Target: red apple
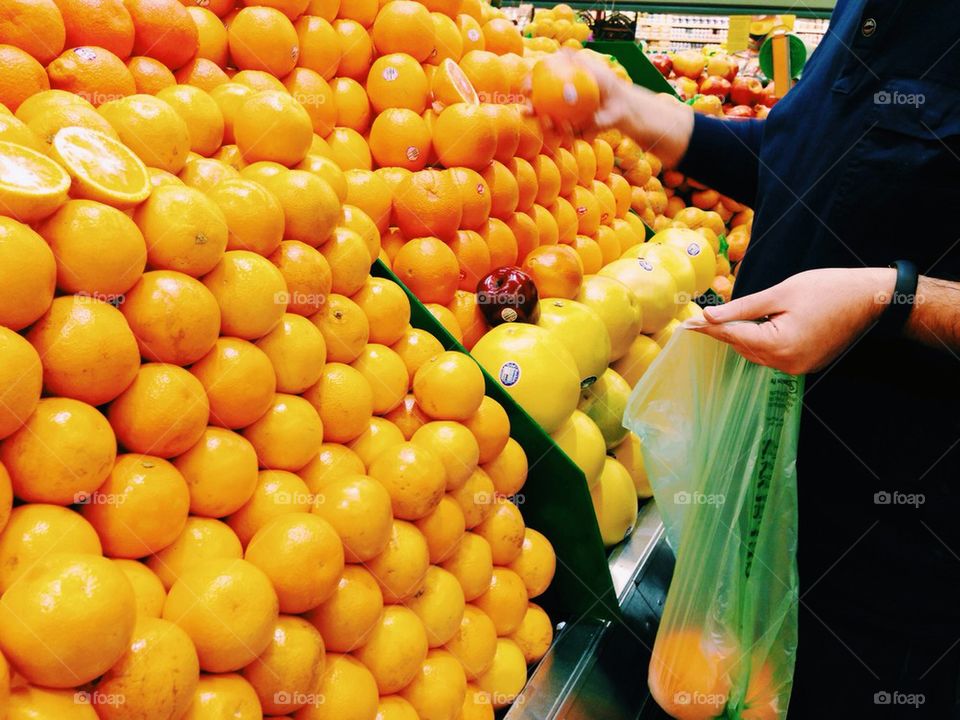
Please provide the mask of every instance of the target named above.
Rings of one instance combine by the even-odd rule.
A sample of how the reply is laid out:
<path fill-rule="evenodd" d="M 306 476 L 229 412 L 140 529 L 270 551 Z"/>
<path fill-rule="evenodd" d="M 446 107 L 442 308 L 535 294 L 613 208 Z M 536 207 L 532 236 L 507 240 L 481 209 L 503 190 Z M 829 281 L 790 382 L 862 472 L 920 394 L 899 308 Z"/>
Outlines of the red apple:
<path fill-rule="evenodd" d="M 767 86 L 763 88 L 762 94 L 759 102 L 768 108 L 772 108 L 777 103 L 780 98 L 776 97 L 774 83 L 771 81 Z"/>
<path fill-rule="evenodd" d="M 765 119 L 768 115 L 771 109 L 765 105 L 759 104 L 754 106 L 753 110 L 756 118 L 761 119 Z"/>
<path fill-rule="evenodd" d="M 673 68 L 675 73 L 679 76 L 685 77 L 696 80 L 700 77 L 706 65 L 706 58 L 700 51 L 692 50 L 684 50 L 674 55 L 673 62 Z"/>
<path fill-rule="evenodd" d="M 693 79 L 681 76 L 672 81 L 674 86 L 681 98 L 685 100 L 692 98 L 697 94 L 699 88 L 697 82 Z"/>
<path fill-rule="evenodd" d="M 701 83 L 699 89 L 700 94 L 705 95 L 717 96 L 722 100 L 727 97 L 731 89 L 731 83 L 723 77 L 708 75 Z"/>
<path fill-rule="evenodd" d="M 673 68 L 673 63 L 670 57 L 665 54 L 657 54 L 650 57 L 652 63 L 665 78 L 669 78 L 670 75 Z"/>
<path fill-rule="evenodd" d="M 752 107 L 745 105 L 737 105 L 730 108 L 725 111 L 725 115 L 729 118 L 736 119 L 746 119 L 755 117 L 754 111 Z"/>
<path fill-rule="evenodd" d="M 762 84 L 755 78 L 736 77 L 731 84 L 730 101 L 736 105 L 743 105 L 752 106 L 760 102 L 763 90 Z"/>
<path fill-rule="evenodd" d="M 703 114 L 719 116 L 723 116 L 722 102 L 719 96 L 713 95 L 701 95 L 696 96 L 692 104 L 694 111 Z"/>
<path fill-rule="evenodd" d="M 721 54 L 717 54 L 710 57 L 707 63 L 706 69 L 707 75 L 717 77 L 723 78 L 730 82 L 735 78 L 739 70 L 739 67 L 735 59 L 728 55 Z"/>
<path fill-rule="evenodd" d="M 531 276 L 516 266 L 505 266 L 494 270 L 480 280 L 477 287 L 477 304 L 491 327 L 508 322 L 534 322 L 538 304 L 538 291 Z"/>

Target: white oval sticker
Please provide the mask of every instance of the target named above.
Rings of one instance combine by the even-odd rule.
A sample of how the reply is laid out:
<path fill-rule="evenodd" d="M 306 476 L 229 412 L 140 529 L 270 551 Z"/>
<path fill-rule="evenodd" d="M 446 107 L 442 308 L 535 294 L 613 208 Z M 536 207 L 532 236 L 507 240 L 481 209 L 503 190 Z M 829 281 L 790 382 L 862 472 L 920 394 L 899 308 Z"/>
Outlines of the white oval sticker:
<path fill-rule="evenodd" d="M 399 75 L 399 71 L 394 67 L 391 66 L 384 69 L 382 76 L 386 81 L 391 82 L 397 79 Z"/>
<path fill-rule="evenodd" d="M 516 384 L 520 380 L 521 372 L 520 366 L 516 362 L 508 361 L 501 366 L 498 375 L 501 384 L 506 387 L 510 387 Z"/>

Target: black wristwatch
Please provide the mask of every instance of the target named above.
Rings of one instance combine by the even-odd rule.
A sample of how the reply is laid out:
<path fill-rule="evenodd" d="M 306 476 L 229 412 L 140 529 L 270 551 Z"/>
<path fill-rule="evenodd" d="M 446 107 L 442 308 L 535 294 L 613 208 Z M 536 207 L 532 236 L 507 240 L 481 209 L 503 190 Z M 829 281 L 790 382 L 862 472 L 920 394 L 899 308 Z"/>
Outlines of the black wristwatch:
<path fill-rule="evenodd" d="M 909 318 L 916 300 L 916 295 L 919 279 L 919 275 L 916 265 L 908 260 L 898 260 L 891 266 L 897 269 L 895 288 L 886 308 L 878 321 L 878 329 L 886 335 L 898 335 Z"/>

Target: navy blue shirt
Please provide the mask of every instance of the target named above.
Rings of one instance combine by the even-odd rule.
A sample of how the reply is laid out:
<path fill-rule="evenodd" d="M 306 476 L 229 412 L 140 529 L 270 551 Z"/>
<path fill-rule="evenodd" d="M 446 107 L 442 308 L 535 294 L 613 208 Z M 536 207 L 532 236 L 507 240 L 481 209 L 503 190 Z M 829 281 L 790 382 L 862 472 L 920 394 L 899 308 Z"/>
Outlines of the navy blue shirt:
<path fill-rule="evenodd" d="M 762 121 L 728 121 L 698 115 L 682 172 L 756 208 L 752 239 L 734 289 L 738 296 L 761 290 L 803 270 L 828 267 L 888 266 L 897 259 L 912 259 L 925 276 L 960 280 L 960 4 L 946 0 L 839 0 L 827 35 L 812 56 L 800 82 Z M 905 339 L 885 339 L 871 331 L 829 368 L 808 378 L 798 464 L 800 492 L 800 567 L 806 602 L 833 612 L 878 620 L 908 612 L 904 633 L 936 632 L 960 621 L 960 357 L 947 348 L 926 348 Z"/>

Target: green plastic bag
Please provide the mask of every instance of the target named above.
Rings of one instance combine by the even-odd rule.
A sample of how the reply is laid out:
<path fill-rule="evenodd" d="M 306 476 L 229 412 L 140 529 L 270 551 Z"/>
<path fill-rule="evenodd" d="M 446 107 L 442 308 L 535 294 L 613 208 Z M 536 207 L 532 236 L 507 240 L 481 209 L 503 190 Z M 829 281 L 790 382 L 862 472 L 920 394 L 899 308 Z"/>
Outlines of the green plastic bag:
<path fill-rule="evenodd" d="M 658 507 L 677 560 L 649 670 L 649 689 L 666 712 L 681 720 L 733 719 L 744 720 L 781 720 L 786 717 L 796 656 L 798 592 L 796 557 L 797 536 L 796 459 L 803 379 L 746 361 L 730 347 L 699 333 L 678 331 L 632 393 L 624 423 L 642 439 L 645 463 Z"/>

